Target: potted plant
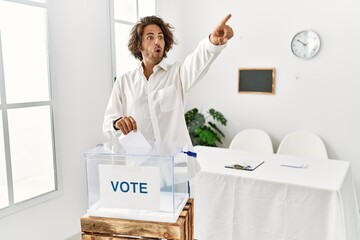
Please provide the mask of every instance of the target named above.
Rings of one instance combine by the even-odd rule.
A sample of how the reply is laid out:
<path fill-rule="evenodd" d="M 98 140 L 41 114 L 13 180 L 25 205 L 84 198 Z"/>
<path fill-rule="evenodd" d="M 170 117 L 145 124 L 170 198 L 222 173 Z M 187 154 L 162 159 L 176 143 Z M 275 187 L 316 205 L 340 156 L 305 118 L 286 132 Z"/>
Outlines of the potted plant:
<path fill-rule="evenodd" d="M 193 108 L 185 113 L 185 119 L 187 126 L 191 139 L 193 145 L 216 146 L 218 144 L 222 144 L 222 138 L 226 138 L 225 137 L 224 133 L 220 130 L 216 124 L 216 122 L 221 124 L 221 125 L 226 126 L 227 120 L 223 115 L 223 114 L 216 110 L 212 108 L 208 111 L 206 116 L 200 112 L 197 108 Z M 215 122 L 207 121 L 210 116 Z"/>

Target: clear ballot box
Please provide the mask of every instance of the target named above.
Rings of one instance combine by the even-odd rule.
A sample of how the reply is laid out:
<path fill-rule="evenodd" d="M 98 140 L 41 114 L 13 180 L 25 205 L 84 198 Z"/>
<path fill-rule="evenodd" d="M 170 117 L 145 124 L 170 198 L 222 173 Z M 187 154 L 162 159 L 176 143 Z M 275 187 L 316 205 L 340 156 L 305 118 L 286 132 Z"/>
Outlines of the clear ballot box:
<path fill-rule="evenodd" d="M 172 143 L 151 143 L 151 148 L 123 148 L 119 142 L 110 142 L 99 145 L 93 149 L 85 153 L 88 201 L 88 206 L 87 215 L 94 216 L 138 220 L 168 222 L 175 222 L 179 216 L 189 197 L 188 193 L 186 144 Z"/>

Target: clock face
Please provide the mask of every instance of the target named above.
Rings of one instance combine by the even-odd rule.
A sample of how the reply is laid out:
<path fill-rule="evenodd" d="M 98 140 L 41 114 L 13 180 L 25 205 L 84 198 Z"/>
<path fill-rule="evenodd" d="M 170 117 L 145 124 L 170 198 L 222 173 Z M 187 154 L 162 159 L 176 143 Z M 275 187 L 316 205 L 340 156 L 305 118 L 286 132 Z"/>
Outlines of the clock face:
<path fill-rule="evenodd" d="M 309 59 L 315 56 L 318 52 L 320 48 L 320 39 L 317 33 L 313 31 L 302 31 L 298 33 L 297 33 L 292 40 L 291 45 L 291 49 L 294 55 L 300 58 L 305 59 Z"/>

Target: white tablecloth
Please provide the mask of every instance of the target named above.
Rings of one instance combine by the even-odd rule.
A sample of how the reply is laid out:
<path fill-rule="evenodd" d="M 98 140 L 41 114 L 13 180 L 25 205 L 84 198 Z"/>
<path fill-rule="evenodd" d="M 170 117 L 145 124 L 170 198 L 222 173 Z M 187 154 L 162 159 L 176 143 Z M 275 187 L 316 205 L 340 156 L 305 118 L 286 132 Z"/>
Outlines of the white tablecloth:
<path fill-rule="evenodd" d="M 302 158 L 275 154 L 271 155 L 264 155 L 228 149 L 197 146 L 195 149 L 198 153 L 198 159 L 202 169 L 191 182 L 191 192 L 195 199 L 195 238 L 201 240 L 229 240 L 233 239 L 246 240 L 360 240 L 360 226 L 359 213 L 349 161 L 326 160 Z M 251 161 L 251 159 L 264 160 L 263 164 L 253 171 L 248 171 L 225 168 L 226 165 L 244 161 Z M 280 162 L 292 160 L 308 162 L 308 168 L 296 168 L 280 166 Z"/>

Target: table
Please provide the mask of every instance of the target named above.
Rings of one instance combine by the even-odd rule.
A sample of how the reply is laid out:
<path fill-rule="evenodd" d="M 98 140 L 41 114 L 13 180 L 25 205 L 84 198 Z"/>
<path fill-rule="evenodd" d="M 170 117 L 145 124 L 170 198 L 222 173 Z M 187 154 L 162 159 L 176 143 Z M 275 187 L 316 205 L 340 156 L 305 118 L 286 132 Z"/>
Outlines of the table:
<path fill-rule="evenodd" d="M 240 239 L 245 240 L 360 240 L 360 227 L 359 212 L 351 170 L 350 163 L 346 161 L 313 159 L 275 154 L 267 155 L 222 148 L 196 146 L 197 157 L 202 169 L 191 182 L 191 191 L 197 203 L 195 209 L 195 238 L 201 240 L 217 239 L 222 240 Z M 253 171 L 240 170 L 225 168 L 224 166 L 238 162 L 264 159 L 265 162 Z M 281 166 L 282 161 L 299 161 L 308 162 L 308 168 L 297 168 Z"/>

